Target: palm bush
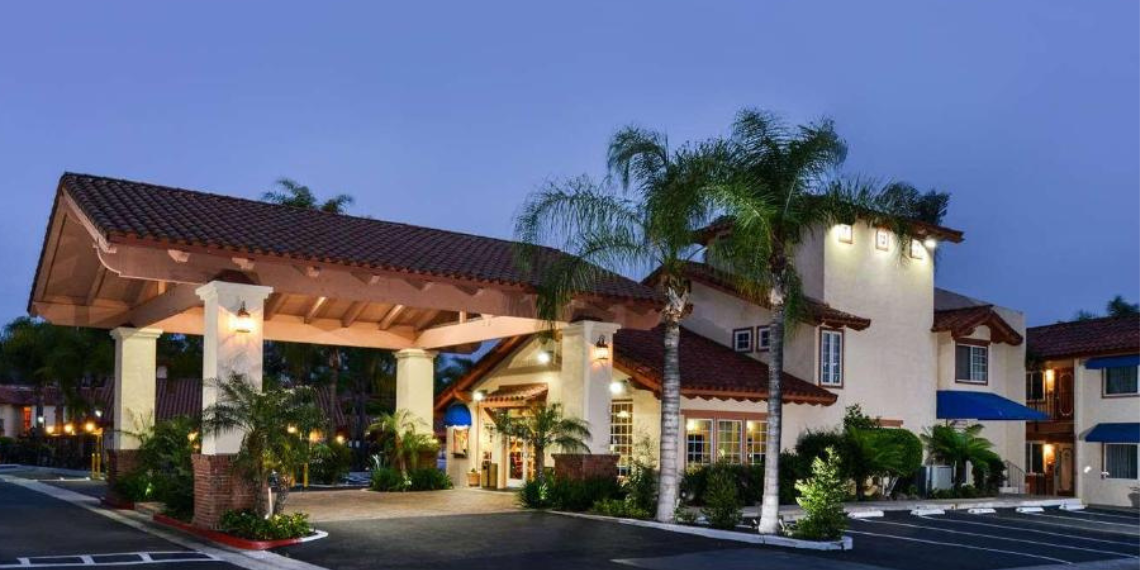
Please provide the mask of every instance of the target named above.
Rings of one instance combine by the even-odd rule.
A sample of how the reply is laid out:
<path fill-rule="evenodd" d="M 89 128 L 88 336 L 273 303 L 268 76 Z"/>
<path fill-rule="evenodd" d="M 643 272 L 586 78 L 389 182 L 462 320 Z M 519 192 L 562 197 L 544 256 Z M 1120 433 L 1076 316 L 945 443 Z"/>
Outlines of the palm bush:
<path fill-rule="evenodd" d="M 390 413 L 382 414 L 377 421 L 369 427 L 369 431 L 377 431 L 386 438 L 386 449 L 390 465 L 395 465 L 402 477 L 408 479 L 409 466 L 418 467 L 419 456 L 427 450 L 431 450 L 433 443 L 438 450 L 438 443 L 428 434 L 417 431 L 427 427 L 425 423 L 408 410 L 400 409 Z"/>
<path fill-rule="evenodd" d="M 984 425 L 974 424 L 960 430 L 948 425 L 939 425 L 928 429 L 920 436 L 932 459 L 942 462 L 953 467 L 953 483 L 955 490 L 960 489 L 965 482 L 968 464 L 987 465 L 1000 462 L 1000 458 L 992 451 L 993 443 L 980 436 Z"/>
<path fill-rule="evenodd" d="M 352 452 L 345 444 L 334 441 L 313 444 L 310 449 L 310 477 L 318 483 L 329 485 L 337 483 L 350 472 L 352 458 Z"/>
<path fill-rule="evenodd" d="M 797 501 L 805 513 L 804 517 L 797 521 L 793 533 L 796 537 L 811 540 L 838 540 L 847 526 L 847 518 L 842 504 L 846 497 L 845 484 L 841 472 L 842 468 L 841 459 L 833 448 L 828 448 L 825 452 L 825 456 L 814 458 L 812 464 L 812 477 L 796 482 L 796 488 L 802 496 Z"/>
<path fill-rule="evenodd" d="M 151 487 L 151 498 L 163 503 L 168 515 L 187 520 L 193 515 L 194 499 L 194 478 L 191 457 L 197 450 L 199 425 L 197 419 L 182 416 L 158 422 L 151 427 L 134 435 L 140 440 L 138 469 L 148 475 Z"/>
<path fill-rule="evenodd" d="M 525 413 L 519 416 L 500 414 L 495 417 L 495 426 L 497 431 L 507 437 L 516 438 L 530 445 L 534 451 L 535 477 L 537 481 L 545 481 L 545 460 L 547 450 L 556 448 L 565 453 L 588 453 L 589 449 L 585 442 L 590 439 L 589 425 L 583 420 L 564 416 L 561 404 L 557 403 L 548 404 L 540 403 L 529 407 Z"/>
<path fill-rule="evenodd" d="M 301 436 L 320 426 L 322 415 L 315 402 L 313 391 L 309 387 L 261 389 L 241 375 L 234 375 L 225 380 L 207 380 L 217 386 L 218 401 L 203 411 L 202 426 L 204 432 L 216 435 L 237 431 L 242 433 L 241 447 L 234 460 L 234 467 L 247 476 L 256 493 L 256 511 L 263 516 L 280 513 L 284 507 L 293 476 L 308 458 L 309 445 Z M 281 479 L 271 513 L 268 497 L 262 490 L 268 489 L 270 477 L 275 472 Z"/>

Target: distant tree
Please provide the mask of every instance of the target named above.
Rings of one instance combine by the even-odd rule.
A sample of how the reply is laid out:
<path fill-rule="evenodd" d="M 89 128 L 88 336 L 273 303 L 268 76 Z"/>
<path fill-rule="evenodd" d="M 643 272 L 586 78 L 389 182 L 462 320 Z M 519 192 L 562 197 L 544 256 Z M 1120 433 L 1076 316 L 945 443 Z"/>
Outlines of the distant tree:
<path fill-rule="evenodd" d="M 1121 295 L 1116 295 L 1107 303 L 1106 308 L 1107 315 L 1113 317 L 1129 316 L 1133 315 L 1140 314 L 1140 304 L 1127 302 Z"/>
<path fill-rule="evenodd" d="M 435 360 L 435 393 L 439 393 L 470 372 L 474 365 L 474 361 L 470 359 L 451 356 L 441 357 Z"/>
<path fill-rule="evenodd" d="M 312 190 L 308 187 L 288 178 L 280 178 L 274 183 L 280 190 L 272 190 L 265 192 L 262 196 L 262 201 L 298 208 L 316 210 L 339 214 L 345 214 L 348 207 L 354 202 L 354 198 L 347 194 L 338 194 L 321 202 Z"/>

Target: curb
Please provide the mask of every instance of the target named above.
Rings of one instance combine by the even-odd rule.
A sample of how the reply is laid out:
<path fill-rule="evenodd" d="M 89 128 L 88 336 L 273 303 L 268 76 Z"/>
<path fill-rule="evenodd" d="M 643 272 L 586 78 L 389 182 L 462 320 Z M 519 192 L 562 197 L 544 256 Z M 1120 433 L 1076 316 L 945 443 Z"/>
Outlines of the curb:
<path fill-rule="evenodd" d="M 841 551 L 852 550 L 854 545 L 852 537 L 846 535 L 839 541 L 809 541 L 789 537 L 748 533 L 649 521 L 551 510 L 547 512 L 564 516 L 611 522 L 709 538 L 743 543 L 776 546 L 795 549 L 823 551 Z"/>
<path fill-rule="evenodd" d="M 160 514 L 155 514 L 152 518 L 154 522 L 171 527 L 190 534 L 227 546 L 244 550 L 266 550 L 299 544 L 327 537 L 327 532 L 314 530 L 314 534 L 306 537 L 266 541 L 245 539 L 233 536 L 222 532 L 199 528 L 179 520 Z"/>

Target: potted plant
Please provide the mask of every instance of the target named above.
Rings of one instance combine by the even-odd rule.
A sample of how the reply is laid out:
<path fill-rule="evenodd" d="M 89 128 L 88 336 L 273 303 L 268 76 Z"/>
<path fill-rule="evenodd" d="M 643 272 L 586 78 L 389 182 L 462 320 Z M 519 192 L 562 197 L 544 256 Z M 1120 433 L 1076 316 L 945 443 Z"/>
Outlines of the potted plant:
<path fill-rule="evenodd" d="M 480 475 L 476 469 L 473 466 L 467 474 L 467 485 L 470 487 L 475 487 L 479 486 L 480 480 Z"/>

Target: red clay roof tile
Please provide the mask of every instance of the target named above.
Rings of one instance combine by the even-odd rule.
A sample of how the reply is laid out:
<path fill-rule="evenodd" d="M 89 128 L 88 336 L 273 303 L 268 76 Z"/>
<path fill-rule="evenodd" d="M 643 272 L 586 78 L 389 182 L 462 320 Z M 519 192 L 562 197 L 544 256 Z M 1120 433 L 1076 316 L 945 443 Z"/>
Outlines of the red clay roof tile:
<path fill-rule="evenodd" d="M 1108 317 L 1027 328 L 1027 352 L 1029 356 L 1041 359 L 1053 359 L 1094 356 L 1121 353 L 1140 353 L 1140 314 L 1118 317 Z"/>

